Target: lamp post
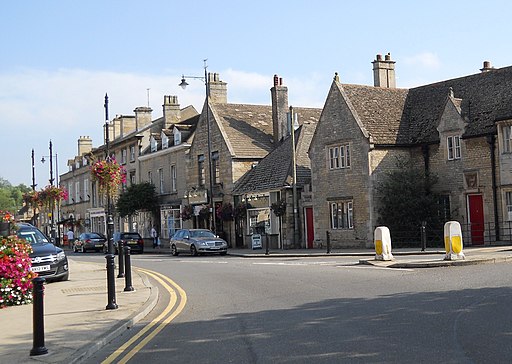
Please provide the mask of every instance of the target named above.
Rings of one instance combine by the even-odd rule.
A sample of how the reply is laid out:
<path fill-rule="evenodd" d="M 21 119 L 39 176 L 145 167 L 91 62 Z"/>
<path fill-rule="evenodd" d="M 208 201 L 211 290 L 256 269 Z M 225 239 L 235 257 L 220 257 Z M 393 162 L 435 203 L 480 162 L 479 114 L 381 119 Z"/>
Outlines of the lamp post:
<path fill-rule="evenodd" d="M 32 183 L 31 188 L 32 186 L 32 191 L 35 192 L 37 184 L 36 185 L 35 176 L 35 156 L 34 149 L 32 149 L 31 156 L 32 177 Z M 31 225 L 37 226 L 36 211 L 34 206 L 32 204 L 32 212 L 33 214 L 31 223 L 33 224 Z"/>
<path fill-rule="evenodd" d="M 204 76 L 188 76 L 182 75 L 182 79 L 179 85 L 182 89 L 186 89 L 188 85 L 185 78 L 198 79 L 203 80 L 205 85 L 206 107 L 207 138 L 208 165 L 209 169 L 209 185 L 208 202 L 210 206 L 210 226 L 212 231 L 216 234 L 216 222 L 215 209 L 213 197 L 213 171 L 211 143 L 211 131 L 209 111 L 209 100 L 210 88 L 207 70 L 207 58 L 204 61 Z"/>
<path fill-rule="evenodd" d="M 56 169 L 56 176 L 57 174 L 56 183 L 57 187 L 59 185 L 58 176 L 58 158 L 57 153 L 53 154 L 53 147 L 51 139 L 49 142 L 49 156 L 42 156 L 41 161 L 44 164 L 46 161 L 45 157 L 49 159 L 50 163 L 49 164 L 49 182 L 52 187 L 54 184 L 55 179 L 53 177 L 53 157 L 55 157 Z M 54 242 L 55 240 L 54 216 L 54 207 L 52 207 L 51 216 L 51 237 Z M 60 213 L 60 209 L 58 209 L 58 216 Z M 35 181 L 33 181 L 33 184 L 35 184 Z"/>
<path fill-rule="evenodd" d="M 114 272 L 115 268 L 113 242 L 112 236 L 113 228 L 113 220 L 111 210 L 110 186 L 108 183 L 107 188 L 107 214 L 106 218 L 107 226 L 106 230 L 107 234 L 108 249 L 108 253 L 105 257 L 107 261 L 106 267 L 107 269 L 107 303 L 106 310 L 119 308 L 116 302 L 115 285 L 115 276 Z M 109 140 L 108 110 L 108 95 L 105 93 L 105 101 L 104 105 L 105 111 L 105 148 L 106 146 L 105 157 L 106 160 L 110 159 Z M 122 251 L 119 248 L 119 256 L 121 260 Z"/>

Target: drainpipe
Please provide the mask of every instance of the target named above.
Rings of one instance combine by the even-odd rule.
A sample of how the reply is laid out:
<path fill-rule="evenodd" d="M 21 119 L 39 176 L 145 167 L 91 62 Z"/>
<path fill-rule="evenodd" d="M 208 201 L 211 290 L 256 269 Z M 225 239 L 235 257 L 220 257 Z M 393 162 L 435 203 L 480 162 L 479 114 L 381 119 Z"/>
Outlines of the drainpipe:
<path fill-rule="evenodd" d="M 500 240 L 500 227 L 498 215 L 498 201 L 497 196 L 496 173 L 495 150 L 495 141 L 496 143 L 495 135 L 487 135 L 487 141 L 489 145 L 490 150 L 491 168 L 492 186 L 493 196 L 494 214 L 495 234 L 495 240 L 498 241 Z"/>

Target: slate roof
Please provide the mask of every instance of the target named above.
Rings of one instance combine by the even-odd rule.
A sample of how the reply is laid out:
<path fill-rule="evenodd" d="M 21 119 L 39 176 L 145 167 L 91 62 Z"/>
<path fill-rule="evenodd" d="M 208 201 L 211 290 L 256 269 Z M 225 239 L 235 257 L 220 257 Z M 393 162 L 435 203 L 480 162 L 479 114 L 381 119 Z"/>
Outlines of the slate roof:
<path fill-rule="evenodd" d="M 507 67 L 409 89 L 397 89 L 345 84 L 341 86 L 364 126 L 371 135 L 374 143 L 378 144 L 399 145 L 409 145 L 439 142 L 438 125 L 451 89 L 455 98 L 456 106 L 460 107 L 462 116 L 468 119 L 468 123 L 464 137 L 472 137 L 496 133 L 495 121 L 507 118 L 512 118 L 512 67 Z"/>
<path fill-rule="evenodd" d="M 216 121 L 224 136 L 233 157 L 238 158 L 260 159 L 263 158 L 276 147 L 273 142 L 272 106 L 242 104 L 216 103 L 210 105 Z M 307 108 L 293 108 L 299 115 L 299 124 L 308 121 L 317 122 L 320 116 L 321 109 Z"/>
<path fill-rule="evenodd" d="M 235 185 L 233 192 L 235 194 L 241 194 L 249 192 L 258 192 L 278 190 L 283 188 L 291 186 L 292 178 L 292 137 L 287 137 L 271 152 L 254 167 L 240 178 Z M 295 132 L 296 144 L 296 162 L 297 186 L 302 187 L 305 183 L 309 183 L 311 176 L 310 160 L 307 153 L 312 138 L 318 122 L 305 121 Z"/>
<path fill-rule="evenodd" d="M 400 141 L 400 125 L 402 118 L 402 114 L 408 91 L 407 89 L 385 88 L 357 85 L 343 84 L 342 87 L 360 119 L 367 131 L 371 134 L 373 142 L 379 144 L 394 144 Z"/>
<path fill-rule="evenodd" d="M 438 133 L 436 129 L 451 87 L 455 98 L 461 99 L 460 105 L 462 110 L 462 115 L 468 118 L 468 123 L 464 137 L 473 137 L 496 132 L 495 127 L 495 121 L 506 118 L 512 118 L 512 66 L 481 73 L 410 89 L 407 98 L 403 117 L 404 129 L 408 129 L 408 143 L 433 142 L 438 142 Z"/>

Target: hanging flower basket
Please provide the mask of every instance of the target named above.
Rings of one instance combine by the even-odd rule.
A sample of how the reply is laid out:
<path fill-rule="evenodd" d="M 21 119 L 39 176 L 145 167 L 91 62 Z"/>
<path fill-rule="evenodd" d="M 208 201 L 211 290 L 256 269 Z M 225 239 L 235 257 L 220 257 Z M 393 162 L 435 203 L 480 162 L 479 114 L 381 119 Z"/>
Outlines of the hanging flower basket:
<path fill-rule="evenodd" d="M 126 171 L 122 166 L 118 164 L 115 158 L 106 158 L 108 159 L 95 162 L 91 167 L 91 174 L 92 180 L 98 183 L 100 195 L 101 194 L 108 196 L 116 196 L 120 185 L 126 182 Z"/>
<path fill-rule="evenodd" d="M 210 210 L 209 205 L 205 205 L 200 209 L 199 213 L 199 217 L 200 217 L 205 220 L 209 219 L 210 214 Z"/>
<path fill-rule="evenodd" d="M 281 199 L 271 204 L 271 209 L 276 216 L 281 217 L 279 216 L 284 216 L 286 212 L 286 203 L 285 199 Z"/>
<path fill-rule="evenodd" d="M 49 185 L 40 191 L 32 195 L 35 203 L 36 200 L 38 205 L 51 211 L 52 211 L 58 203 L 68 198 L 68 192 L 62 187 Z"/>
<path fill-rule="evenodd" d="M 182 207 L 181 214 L 181 219 L 184 220 L 188 220 L 192 218 L 193 216 L 194 210 L 192 205 L 186 205 Z"/>
<path fill-rule="evenodd" d="M 38 205 L 39 198 L 38 193 L 37 191 L 30 191 L 24 194 L 23 195 L 23 200 L 27 206 L 29 206 L 33 208 L 36 208 Z"/>
<path fill-rule="evenodd" d="M 227 204 L 222 204 L 222 205 L 218 210 L 217 208 L 216 214 L 217 218 L 224 221 L 229 221 L 233 220 L 234 209 L 231 203 L 225 203 Z"/>
<path fill-rule="evenodd" d="M 234 212 L 234 217 L 239 218 L 245 218 L 247 213 L 247 210 L 253 207 L 252 206 L 250 203 L 244 202 L 237 205 Z"/>

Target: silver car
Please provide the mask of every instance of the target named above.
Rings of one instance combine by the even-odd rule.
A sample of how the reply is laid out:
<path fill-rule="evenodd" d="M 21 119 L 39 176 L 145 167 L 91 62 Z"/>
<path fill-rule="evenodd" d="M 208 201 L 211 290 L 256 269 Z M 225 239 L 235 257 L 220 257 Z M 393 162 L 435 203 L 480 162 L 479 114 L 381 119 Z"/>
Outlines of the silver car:
<path fill-rule="evenodd" d="M 221 255 L 227 255 L 227 242 L 224 240 L 218 237 L 212 232 L 206 229 L 183 229 L 177 231 L 172 237 L 170 242 L 172 255 L 176 256 L 180 253 L 189 253 L 194 256 L 206 253 L 217 253 Z"/>

